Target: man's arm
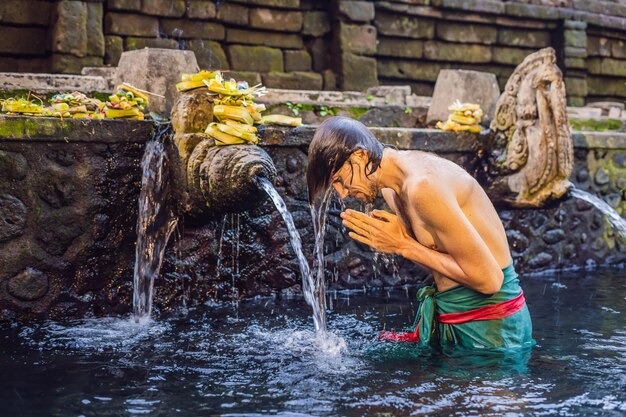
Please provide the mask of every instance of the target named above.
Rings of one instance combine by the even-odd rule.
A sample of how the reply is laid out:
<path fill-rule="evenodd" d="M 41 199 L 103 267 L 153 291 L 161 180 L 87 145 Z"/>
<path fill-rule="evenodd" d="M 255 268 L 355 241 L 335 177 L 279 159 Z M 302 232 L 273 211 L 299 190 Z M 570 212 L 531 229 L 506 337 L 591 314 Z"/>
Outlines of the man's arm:
<path fill-rule="evenodd" d="M 503 279 L 503 274 L 494 256 L 476 230 L 466 217 L 453 194 L 447 188 L 438 186 L 427 181 L 421 181 L 409 196 L 410 202 L 416 209 L 421 219 L 434 230 L 446 253 L 442 253 L 428 248 L 413 239 L 405 239 L 398 249 L 396 253 L 406 258 L 430 268 L 463 285 L 485 294 L 491 294 L 500 290 Z"/>

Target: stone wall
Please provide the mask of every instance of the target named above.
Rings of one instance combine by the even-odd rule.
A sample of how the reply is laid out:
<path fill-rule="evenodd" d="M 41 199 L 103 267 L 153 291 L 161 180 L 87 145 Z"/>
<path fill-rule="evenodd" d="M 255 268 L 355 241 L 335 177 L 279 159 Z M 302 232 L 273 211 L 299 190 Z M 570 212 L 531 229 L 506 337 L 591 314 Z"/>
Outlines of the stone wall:
<path fill-rule="evenodd" d="M 0 116 L 0 293 L 0 320 L 46 317 L 60 318 L 127 313 L 131 310 L 137 204 L 141 179 L 140 161 L 145 142 L 151 138 L 153 128 L 149 122 L 78 120 Z M 155 306 L 162 311 L 209 301 L 297 291 L 301 278 L 284 222 L 268 199 L 257 208 L 242 215 L 228 215 L 203 225 L 181 222 L 166 251 L 162 273 L 155 285 Z M 617 237 L 601 214 L 585 202 L 569 198 L 540 210 L 516 210 L 499 208 L 518 270 L 523 273 L 538 272 L 553 268 L 584 267 L 603 264 L 624 266 L 626 259 L 626 241 Z M 410 261 L 379 256 L 347 237 L 338 217 L 342 205 L 335 201 L 330 211 L 326 242 L 326 272 L 330 288 L 365 288 L 420 283 L 429 275 Z M 624 216 L 626 209 L 626 135 L 622 133 L 574 133 L 576 164 L 572 180 L 576 186 L 601 197 Z M 275 186 L 284 198 L 303 239 L 305 253 L 311 258 L 313 235 L 305 181 L 308 145 L 314 133 L 314 126 L 295 128 L 269 128 L 261 130 L 262 144 L 273 159 L 279 174 Z M 402 149 L 429 150 L 456 162 L 475 176 L 484 169 L 483 158 L 489 137 L 421 129 L 372 128 L 378 139 Z"/>
<path fill-rule="evenodd" d="M 0 71 L 29 71 L 79 73 L 84 66 L 116 65 L 122 51 L 146 47 L 191 49 L 195 52 L 201 67 L 233 69 L 237 77 L 276 88 L 361 90 L 380 83 L 409 84 L 417 94 L 430 95 L 439 70 L 445 68 L 464 68 L 494 72 L 502 86 L 517 64 L 529 53 L 546 46 L 553 46 L 560 52 L 560 66 L 564 71 L 570 105 L 578 105 L 597 100 L 623 100 L 626 96 L 626 0 L 469 0 L 391 0 L 387 1 L 305 0 L 74 0 L 3 0 L 0 4 Z"/>

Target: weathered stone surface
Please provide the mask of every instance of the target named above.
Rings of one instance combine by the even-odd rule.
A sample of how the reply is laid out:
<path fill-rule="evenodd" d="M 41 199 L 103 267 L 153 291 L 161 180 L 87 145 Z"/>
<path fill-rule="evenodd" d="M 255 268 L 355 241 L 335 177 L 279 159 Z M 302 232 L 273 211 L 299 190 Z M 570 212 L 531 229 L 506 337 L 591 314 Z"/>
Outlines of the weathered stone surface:
<path fill-rule="evenodd" d="M 178 49 L 178 43 L 176 40 L 168 38 L 147 38 L 127 37 L 124 42 L 124 50 L 129 51 L 138 49 L 142 49 L 147 47 L 151 48 Z"/>
<path fill-rule="evenodd" d="M 107 8 L 110 10 L 137 11 L 141 10 L 141 0 L 108 0 L 107 4 Z"/>
<path fill-rule="evenodd" d="M 211 19 L 216 17 L 216 8 L 215 4 L 211 1 L 207 0 L 188 0 L 186 13 L 187 17 L 197 19 Z"/>
<path fill-rule="evenodd" d="M 541 252 L 534 257 L 528 262 L 530 267 L 535 269 L 539 269 L 542 267 L 544 267 L 549 264 L 552 260 L 553 259 L 552 255 L 546 252 Z"/>
<path fill-rule="evenodd" d="M 240 5 L 227 2 L 222 2 L 224 3 L 219 3 L 216 7 L 216 15 L 218 20 L 228 23 L 244 26 L 248 25 L 250 21 L 249 14 L 250 16 L 250 11 L 247 7 Z"/>
<path fill-rule="evenodd" d="M 602 167 L 598 169 L 594 175 L 594 180 L 596 184 L 601 186 L 609 183 L 609 175 L 607 171 L 603 168 Z"/>
<path fill-rule="evenodd" d="M 232 45 L 228 47 L 228 55 L 233 70 L 253 71 L 266 72 L 279 71 L 283 71 L 284 67 L 283 55 L 280 49 L 261 46 L 252 46 Z"/>
<path fill-rule="evenodd" d="M 449 61 L 475 63 L 486 63 L 492 60 L 491 47 L 475 44 L 471 44 L 465 45 L 461 48 L 454 44 L 431 41 L 426 41 L 424 45 L 424 56 L 429 59 L 439 61 Z"/>
<path fill-rule="evenodd" d="M 3 0 L 0 4 L 0 22 L 7 24 L 36 25 L 40 25 L 45 26 L 49 24 L 51 20 L 52 8 L 53 4 L 39 1 L 19 0 Z"/>
<path fill-rule="evenodd" d="M 46 30 L 42 28 L 23 28 L 4 26 L 0 26 L 0 39 L 3 39 L 0 43 L 0 53 L 4 54 L 23 55 L 44 55 L 46 51 Z"/>
<path fill-rule="evenodd" d="M 587 57 L 587 52 L 586 48 L 584 48 L 567 46 L 564 48 L 565 56 L 568 57 L 579 57 L 583 58 Z"/>
<path fill-rule="evenodd" d="M 341 62 L 340 71 L 338 75 L 339 83 L 343 90 L 356 91 L 364 90 L 370 87 L 378 85 L 377 66 L 375 59 L 356 55 L 348 53 L 341 54 Z"/>
<path fill-rule="evenodd" d="M 342 51 L 368 55 L 376 53 L 377 43 L 377 36 L 376 27 L 369 25 L 351 25 L 340 22 L 338 25 L 339 44 Z"/>
<path fill-rule="evenodd" d="M 531 53 L 535 51 L 531 49 L 512 48 L 506 47 L 497 47 L 492 47 L 492 52 L 493 62 L 509 65 L 518 65 Z"/>
<path fill-rule="evenodd" d="M 250 26 L 255 28 L 291 32 L 298 32 L 302 29 L 303 23 L 303 16 L 301 12 L 282 11 L 259 8 L 255 8 L 250 11 Z"/>
<path fill-rule="evenodd" d="M 230 67 L 227 57 L 220 43 L 212 41 L 193 39 L 185 42 L 186 49 L 190 50 L 194 52 L 199 66 L 202 69 L 229 69 Z"/>
<path fill-rule="evenodd" d="M 40 73 L 48 73 L 51 71 L 50 66 L 50 60 L 46 58 L 42 57 L 37 58 L 33 57 L 23 58 L 15 58 L 4 56 L 6 57 L 0 58 L 0 72 L 17 72 Z"/>
<path fill-rule="evenodd" d="M 615 40 L 612 42 L 611 49 L 611 56 L 615 58 L 622 59 L 626 59 L 626 42 L 623 40 Z"/>
<path fill-rule="evenodd" d="M 0 79 L 0 89 L 12 90 L 17 89 L 27 89 L 37 94 L 41 93 L 46 94 L 50 92 L 71 91 L 77 90 L 82 91 L 106 91 L 106 81 L 100 77 L 51 74 L 11 73 L 4 73 Z M 2 123 L 8 125 L 11 121 L 3 120 Z M 46 123 L 42 121 L 42 126 Z"/>
<path fill-rule="evenodd" d="M 225 39 L 225 29 L 223 25 L 218 23 L 197 21 L 178 19 L 161 19 L 161 27 L 165 34 L 177 38 L 188 39 L 197 38 L 217 41 Z"/>
<path fill-rule="evenodd" d="M 323 80 L 323 89 L 329 91 L 333 91 L 338 89 L 337 84 L 337 78 L 335 74 L 332 70 L 326 70 L 322 72 Z"/>
<path fill-rule="evenodd" d="M 573 30 L 564 30 L 564 44 L 567 46 L 586 48 L 587 46 L 587 36 L 585 31 Z"/>
<path fill-rule="evenodd" d="M 497 40 L 497 28 L 492 26 L 473 24 L 465 24 L 441 21 L 442 22 L 437 23 L 436 32 L 437 37 L 443 40 L 452 42 L 467 43 L 494 44 Z"/>
<path fill-rule="evenodd" d="M 513 46 L 536 47 L 545 47 L 550 45 L 550 32 L 527 30 L 523 30 L 507 28 L 500 28 L 498 32 L 498 43 L 504 45 Z"/>
<path fill-rule="evenodd" d="M 555 229 L 547 231 L 543 234 L 543 240 L 548 244 L 554 244 L 563 241 L 565 238 L 565 232 L 561 229 Z"/>
<path fill-rule="evenodd" d="M 495 74 L 475 71 L 459 70 L 442 70 L 439 73 L 435 87 L 432 102 L 427 115 L 427 123 L 446 120 L 449 114 L 448 108 L 456 99 L 464 103 L 476 103 L 480 105 L 484 113 L 483 125 L 488 125 L 492 118 L 500 92 Z"/>
<path fill-rule="evenodd" d="M 304 13 L 303 20 L 302 34 L 307 36 L 311 36 L 318 37 L 322 36 L 331 31 L 329 18 L 327 13 L 323 11 L 308 11 Z"/>
<path fill-rule="evenodd" d="M 379 37 L 376 54 L 379 56 L 386 56 L 406 58 L 421 58 L 423 55 L 423 41 L 400 38 Z"/>
<path fill-rule="evenodd" d="M 87 37 L 87 45 L 86 54 L 92 56 L 99 56 L 103 57 L 105 54 L 105 45 L 103 27 L 103 3 L 91 2 L 86 4 L 87 8 L 87 21 L 86 25 Z"/>
<path fill-rule="evenodd" d="M 157 37 L 159 34 L 159 23 L 157 17 L 152 17 L 134 14 L 125 14 L 108 12 L 105 17 L 105 34 L 136 36 Z"/>
<path fill-rule="evenodd" d="M 594 77 L 590 76 L 587 77 L 588 91 L 588 95 L 595 96 L 620 97 L 626 97 L 626 86 L 625 84 L 626 80 L 618 78 Z"/>
<path fill-rule="evenodd" d="M 115 85 L 125 81 L 138 88 L 150 91 L 157 94 L 165 96 L 165 99 L 154 96 L 150 97 L 149 110 L 169 116 L 174 99 L 177 95 L 176 84 L 180 79 L 180 74 L 197 72 L 199 68 L 193 52 L 180 50 L 154 49 L 147 48 L 133 51 L 124 52 L 119 62 Z"/>
<path fill-rule="evenodd" d="M 105 36 L 105 49 L 104 62 L 106 65 L 117 66 L 120 58 L 123 51 L 123 38 L 119 36 Z"/>
<path fill-rule="evenodd" d="M 584 97 L 586 96 L 588 92 L 586 79 L 582 78 L 573 78 L 567 77 L 563 80 L 565 81 L 566 91 L 568 95 Z"/>
<path fill-rule="evenodd" d="M 21 200 L 16 197 L 9 194 L 0 194 L 0 242 L 12 239 L 23 234 L 26 223 L 27 208 Z"/>
<path fill-rule="evenodd" d="M 147 1 L 143 1 L 141 11 L 146 14 L 151 15 L 169 17 L 181 17 L 185 12 L 186 7 L 185 0 L 151 0 Z"/>
<path fill-rule="evenodd" d="M 434 38 L 435 26 L 434 21 L 413 16 L 387 13 L 382 12 L 377 14 L 375 24 L 379 34 L 402 37 L 415 38 Z"/>
<path fill-rule="evenodd" d="M 296 34 L 285 34 L 273 32 L 253 31 L 249 31 L 241 29 L 228 28 L 226 36 L 226 41 L 230 44 L 234 43 L 241 44 L 248 44 L 293 49 L 299 49 L 303 48 L 302 37 Z"/>
<path fill-rule="evenodd" d="M 312 67 L 312 62 L 311 57 L 306 50 L 285 50 L 284 53 L 285 72 L 296 71 L 311 71 Z"/>
<path fill-rule="evenodd" d="M 587 41 L 587 51 L 589 56 L 598 56 L 611 57 L 611 48 L 612 44 L 608 38 L 602 37 L 592 36 L 588 36 Z"/>
<path fill-rule="evenodd" d="M 275 8 L 296 9 L 300 8 L 301 4 L 300 0 L 245 0 L 246 3 L 251 4 L 270 7 Z"/>
<path fill-rule="evenodd" d="M 62 1 L 57 4 L 57 19 L 54 30 L 53 51 L 64 53 L 69 53 L 81 57 L 85 56 L 87 52 L 87 4 L 82 2 L 74 1 Z"/>
<path fill-rule="evenodd" d="M 23 301 L 33 301 L 41 298 L 48 292 L 48 278 L 46 274 L 36 269 L 28 267 L 23 271 L 8 280 L 7 289 L 12 296 Z"/>
<path fill-rule="evenodd" d="M 285 73 L 281 72 L 272 72 L 262 75 L 263 84 L 267 87 L 274 88 L 304 90 L 321 90 L 323 85 L 323 78 L 319 73 L 294 71 L 296 72 Z"/>
<path fill-rule="evenodd" d="M 588 64 L 588 69 L 589 73 L 593 74 L 604 75 L 619 76 L 626 77 L 626 65 L 624 65 L 625 61 L 608 58 L 591 58 L 587 60 Z"/>
<path fill-rule="evenodd" d="M 234 79 L 248 82 L 250 86 L 256 85 L 262 83 L 261 73 L 250 71 L 233 71 L 228 74 Z"/>
<path fill-rule="evenodd" d="M 330 52 L 326 42 L 322 39 L 318 38 L 311 42 L 309 47 L 309 51 L 312 58 L 313 70 L 317 72 L 321 72 L 330 67 Z"/>
<path fill-rule="evenodd" d="M 14 152 L 7 152 L 0 150 L 0 178 L 3 178 L 7 180 L 21 180 L 26 177 L 28 170 L 28 163 L 22 154 Z"/>
<path fill-rule="evenodd" d="M 583 58 L 574 58 L 568 57 L 564 59 L 564 64 L 566 68 L 581 69 L 586 69 L 586 60 Z"/>
<path fill-rule="evenodd" d="M 339 1 L 339 14 L 349 20 L 356 22 L 368 22 L 374 19 L 375 13 L 375 7 L 373 2 L 365 1 Z"/>
<path fill-rule="evenodd" d="M 67 54 L 54 54 L 52 57 L 52 63 L 51 67 L 53 72 L 65 74 L 80 74 L 83 67 L 88 66 L 103 66 L 103 57 L 92 57 L 88 56 L 81 58 Z"/>
<path fill-rule="evenodd" d="M 385 77 L 403 79 L 407 79 L 436 82 L 440 70 L 446 68 L 444 65 L 426 62 L 414 62 L 403 60 L 378 60 L 377 63 L 378 74 Z"/>
<path fill-rule="evenodd" d="M 569 179 L 574 165 L 573 144 L 567 117 L 565 89 L 560 69 L 556 66 L 556 51 L 551 48 L 546 48 L 528 56 L 517 68 L 507 83 L 503 95 L 498 99 L 495 115 L 490 128 L 496 133 L 496 145 L 491 151 L 489 159 L 493 175 L 489 186 L 490 194 L 496 198 L 518 207 L 540 207 L 547 201 L 560 198 L 566 193 L 570 185 Z"/>

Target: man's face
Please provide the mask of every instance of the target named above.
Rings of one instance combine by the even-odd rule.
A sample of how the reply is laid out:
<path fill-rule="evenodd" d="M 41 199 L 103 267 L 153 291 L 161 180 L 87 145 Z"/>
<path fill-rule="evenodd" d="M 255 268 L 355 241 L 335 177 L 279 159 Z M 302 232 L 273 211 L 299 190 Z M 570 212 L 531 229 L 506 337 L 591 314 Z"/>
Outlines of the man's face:
<path fill-rule="evenodd" d="M 363 201 L 366 203 L 372 203 L 376 197 L 378 191 L 372 178 L 365 175 L 365 166 L 367 162 L 367 156 L 362 152 L 357 152 L 351 156 L 331 179 L 333 187 L 342 200 L 349 196 Z"/>

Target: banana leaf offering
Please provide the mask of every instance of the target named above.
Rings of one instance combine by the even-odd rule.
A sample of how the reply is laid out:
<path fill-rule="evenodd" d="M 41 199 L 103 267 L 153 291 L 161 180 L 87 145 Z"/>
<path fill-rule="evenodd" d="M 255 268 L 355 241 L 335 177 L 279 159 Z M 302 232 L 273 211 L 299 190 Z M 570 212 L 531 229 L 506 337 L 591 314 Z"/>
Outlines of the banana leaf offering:
<path fill-rule="evenodd" d="M 130 120 L 144 120 L 144 115 L 143 111 L 148 104 L 149 100 L 147 95 L 143 91 L 124 83 L 118 86 L 115 94 L 109 96 L 105 106 L 104 111 L 106 118 Z"/>
<path fill-rule="evenodd" d="M 38 104 L 27 98 L 8 98 L 8 99 L 0 101 L 1 105 L 2 112 L 10 114 L 17 114 L 34 116 L 37 115 L 41 115 L 43 112 L 43 103 L 40 99 Z"/>
<path fill-rule="evenodd" d="M 483 114 L 482 110 L 478 104 L 470 103 L 461 103 L 458 99 L 447 109 L 450 113 L 447 120 L 444 122 L 438 122 L 436 127 L 445 131 L 461 132 L 466 131 L 473 133 L 478 133 L 483 129 L 480 124 Z"/>
<path fill-rule="evenodd" d="M 50 99 L 51 106 L 45 108 L 42 115 L 52 117 L 67 117 L 78 118 L 103 119 L 105 116 L 102 110 L 104 105 L 99 99 L 91 98 L 80 92 L 76 91 L 70 94 L 56 94 Z"/>

